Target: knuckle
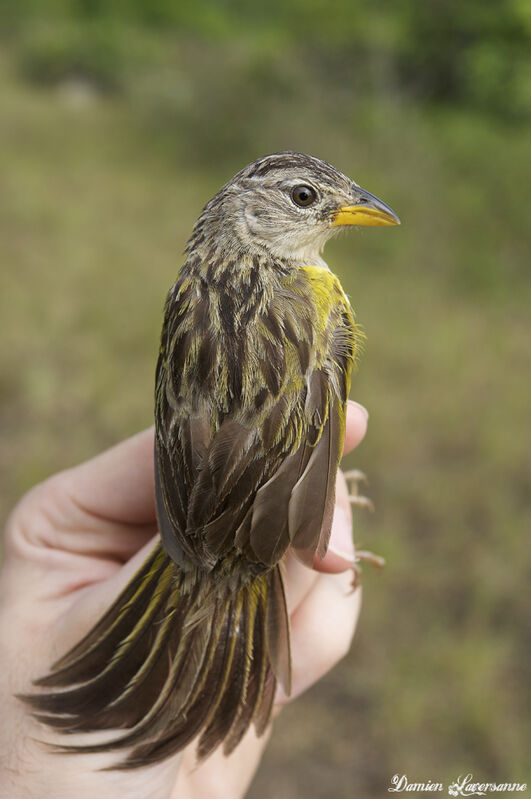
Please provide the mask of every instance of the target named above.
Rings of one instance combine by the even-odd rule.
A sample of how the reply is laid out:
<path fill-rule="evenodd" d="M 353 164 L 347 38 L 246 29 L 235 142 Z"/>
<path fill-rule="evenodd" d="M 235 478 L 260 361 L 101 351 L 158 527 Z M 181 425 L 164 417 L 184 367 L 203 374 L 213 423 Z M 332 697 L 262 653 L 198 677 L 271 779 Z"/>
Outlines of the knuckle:
<path fill-rule="evenodd" d="M 18 502 L 12 510 L 5 524 L 4 537 L 4 549 L 6 556 L 12 555 L 27 556 L 29 548 L 49 546 L 53 537 L 54 521 L 57 516 L 61 501 L 65 494 L 65 473 L 59 473 L 38 484 L 27 492 Z"/>

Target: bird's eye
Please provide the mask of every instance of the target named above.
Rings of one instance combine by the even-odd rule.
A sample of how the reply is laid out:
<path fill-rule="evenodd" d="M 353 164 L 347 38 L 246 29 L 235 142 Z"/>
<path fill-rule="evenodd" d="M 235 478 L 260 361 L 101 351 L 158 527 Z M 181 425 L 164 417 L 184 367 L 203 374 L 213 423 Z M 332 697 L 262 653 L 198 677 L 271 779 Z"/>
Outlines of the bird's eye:
<path fill-rule="evenodd" d="M 317 196 L 315 190 L 311 187 L 307 185 L 299 185 L 294 187 L 291 193 L 291 198 L 295 204 L 301 207 L 306 207 L 310 205 L 315 201 Z"/>

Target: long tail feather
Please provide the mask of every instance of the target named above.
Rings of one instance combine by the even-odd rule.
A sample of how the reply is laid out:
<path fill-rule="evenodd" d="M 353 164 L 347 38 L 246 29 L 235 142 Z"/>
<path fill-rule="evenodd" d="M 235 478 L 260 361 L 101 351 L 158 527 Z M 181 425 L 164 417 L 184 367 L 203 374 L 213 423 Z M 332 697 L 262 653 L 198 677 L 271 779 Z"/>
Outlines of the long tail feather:
<path fill-rule="evenodd" d="M 153 597 L 153 588 L 161 584 L 160 571 L 165 555 L 158 546 L 143 566 L 141 571 L 130 582 L 120 596 L 120 608 L 113 604 L 86 636 L 63 657 L 54 664 L 50 674 L 36 681 L 35 684 L 42 687 L 53 687 L 87 680 L 99 672 L 102 663 L 112 656 L 117 644 L 132 626 L 147 610 Z"/>
<path fill-rule="evenodd" d="M 290 676 L 289 632 L 282 580 L 278 567 L 236 588 L 220 585 L 214 591 L 212 575 L 200 574 L 193 579 L 174 564 L 159 545 L 99 622 L 82 641 L 56 663 L 49 675 L 35 682 L 43 692 L 21 696 L 41 722 L 65 733 L 94 732 L 106 729 L 125 729 L 125 733 L 108 742 L 55 747 L 62 752 L 99 752 L 129 749 L 126 758 L 111 768 L 130 769 L 157 762 L 177 752 L 198 736 L 198 757 L 205 757 L 223 742 L 225 753 L 232 752 L 253 722 L 259 735 L 269 723 L 277 678 L 288 691 Z"/>

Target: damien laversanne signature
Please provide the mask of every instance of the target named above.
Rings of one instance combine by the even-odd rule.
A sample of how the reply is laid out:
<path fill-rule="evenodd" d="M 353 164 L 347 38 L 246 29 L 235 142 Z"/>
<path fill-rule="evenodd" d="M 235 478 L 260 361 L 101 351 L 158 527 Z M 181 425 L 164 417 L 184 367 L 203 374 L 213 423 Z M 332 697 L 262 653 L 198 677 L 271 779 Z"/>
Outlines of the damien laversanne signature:
<path fill-rule="evenodd" d="M 484 796 L 491 792 L 503 793 L 510 792 L 527 792 L 527 783 L 509 782 L 500 783 L 475 781 L 471 773 L 464 776 L 459 776 L 452 784 L 448 785 L 447 791 L 450 796 Z M 425 782 L 410 782 L 405 774 L 400 775 L 394 774 L 387 792 L 417 792 L 421 793 L 430 792 L 442 792 L 444 788 L 443 783 L 429 780 Z"/>

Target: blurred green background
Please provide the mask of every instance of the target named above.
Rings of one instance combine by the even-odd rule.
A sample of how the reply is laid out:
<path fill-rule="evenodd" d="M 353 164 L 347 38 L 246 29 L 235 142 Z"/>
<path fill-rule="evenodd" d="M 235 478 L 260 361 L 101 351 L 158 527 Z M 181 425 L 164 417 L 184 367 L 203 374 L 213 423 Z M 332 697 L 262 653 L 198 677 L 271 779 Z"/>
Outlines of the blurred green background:
<path fill-rule="evenodd" d="M 176 274 L 192 224 L 206 200 L 242 165 L 265 153 L 290 147 L 328 159 L 396 209 L 404 224 L 399 230 L 358 230 L 329 245 L 326 258 L 341 278 L 369 338 L 352 395 L 371 409 L 370 434 L 349 462 L 367 471 L 376 514 L 356 516 L 356 542 L 383 554 L 389 563 L 382 575 L 364 569 L 364 610 L 351 655 L 311 692 L 282 714 L 250 799 L 383 797 L 393 773 L 406 773 L 411 781 L 450 781 L 469 771 L 482 780 L 530 781 L 529 767 L 531 518 L 529 209 L 531 177 L 531 4 L 526 0 L 396 0 L 392 3 L 351 0 L 272 0 L 263 3 L 238 0 L 3 0 L 0 15 L 0 307 L 2 330 L 0 357 L 0 501 L 3 517 L 25 489 L 54 471 L 73 464 L 151 423 L 153 376 L 164 297 Z"/>

